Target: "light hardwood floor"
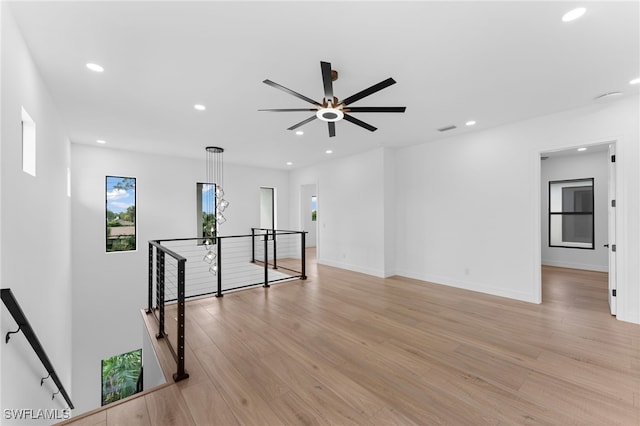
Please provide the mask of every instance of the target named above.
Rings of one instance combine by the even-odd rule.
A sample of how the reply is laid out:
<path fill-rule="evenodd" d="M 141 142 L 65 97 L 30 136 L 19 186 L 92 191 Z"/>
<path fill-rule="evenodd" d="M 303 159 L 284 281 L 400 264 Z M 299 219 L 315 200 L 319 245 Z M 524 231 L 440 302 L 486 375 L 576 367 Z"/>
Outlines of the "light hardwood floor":
<path fill-rule="evenodd" d="M 383 279 L 315 264 L 309 261 L 308 280 L 277 284 L 268 289 L 256 288 L 187 303 L 187 369 L 191 378 L 176 384 L 170 384 L 74 421 L 73 425 L 247 425 L 439 425 L 532 424 L 565 425 L 640 425 L 640 326 L 617 321 L 608 314 L 606 274 L 549 267 L 543 267 L 543 304 L 535 305 L 399 277 Z"/>

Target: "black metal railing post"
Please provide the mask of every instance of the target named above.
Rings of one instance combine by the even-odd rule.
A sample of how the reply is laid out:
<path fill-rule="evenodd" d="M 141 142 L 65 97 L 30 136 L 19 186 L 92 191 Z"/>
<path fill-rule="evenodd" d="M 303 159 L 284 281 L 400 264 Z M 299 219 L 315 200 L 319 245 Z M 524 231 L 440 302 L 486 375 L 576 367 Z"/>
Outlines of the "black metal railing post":
<path fill-rule="evenodd" d="M 157 335 L 157 339 L 165 337 L 165 327 L 164 329 L 165 312 L 165 254 L 163 250 L 156 250 L 156 294 L 157 302 L 156 304 L 159 310 L 158 314 L 159 330 Z"/>
<path fill-rule="evenodd" d="M 177 310 L 177 363 L 177 372 L 172 376 L 175 382 L 186 379 L 190 376 L 185 370 L 185 267 L 186 259 L 178 259 L 177 284 L 178 293 Z"/>
<path fill-rule="evenodd" d="M 300 279 L 303 280 L 307 280 L 306 271 L 306 232 L 302 230 L 301 235 L 301 275 Z"/>
<path fill-rule="evenodd" d="M 222 270 L 221 265 L 222 249 L 221 245 L 222 239 L 221 237 L 216 237 L 217 251 L 216 263 L 217 267 L 216 273 L 217 281 L 217 288 L 216 297 L 223 297 L 222 290 Z"/>
<path fill-rule="evenodd" d="M 267 288 L 271 286 L 267 283 L 269 282 L 268 275 L 268 244 L 269 240 L 268 229 L 267 232 L 264 237 L 264 283 L 263 287 Z"/>
<path fill-rule="evenodd" d="M 148 307 L 146 311 L 147 315 L 148 314 L 152 313 L 153 305 L 152 295 L 153 293 L 153 261 L 154 247 L 149 241 L 148 262 Z"/>
<path fill-rule="evenodd" d="M 278 269 L 277 266 L 277 260 L 276 241 L 276 230 L 274 229 L 272 229 L 273 237 L 273 269 Z"/>
<path fill-rule="evenodd" d="M 255 263 L 255 228 L 251 228 L 251 232 L 252 242 L 251 246 L 252 248 L 252 253 L 251 262 L 254 263 Z"/>

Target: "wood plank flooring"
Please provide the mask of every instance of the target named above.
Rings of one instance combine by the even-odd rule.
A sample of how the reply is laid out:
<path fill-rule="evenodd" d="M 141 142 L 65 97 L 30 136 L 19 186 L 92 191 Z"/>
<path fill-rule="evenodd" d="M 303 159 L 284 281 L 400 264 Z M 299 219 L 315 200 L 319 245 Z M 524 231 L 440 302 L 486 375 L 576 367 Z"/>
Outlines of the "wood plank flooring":
<path fill-rule="evenodd" d="M 188 425 L 510 425 L 533 424 L 556 425 L 640 425 L 640 326 L 617 321 L 607 313 L 607 274 L 543 266 L 543 305 L 530 304 L 399 277 L 383 279 L 314 264 L 311 251 L 307 279 L 226 294 L 223 298 L 200 299 L 187 303 L 187 369 L 191 378 L 70 422 L 76 425 Z"/>

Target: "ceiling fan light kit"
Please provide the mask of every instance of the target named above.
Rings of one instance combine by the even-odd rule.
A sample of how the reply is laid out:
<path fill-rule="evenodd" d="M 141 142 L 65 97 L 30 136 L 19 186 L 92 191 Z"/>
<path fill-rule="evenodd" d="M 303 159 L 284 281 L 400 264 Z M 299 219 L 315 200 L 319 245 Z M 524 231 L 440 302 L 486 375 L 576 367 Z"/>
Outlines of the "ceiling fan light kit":
<path fill-rule="evenodd" d="M 321 120 L 328 122 L 336 122 L 340 120 L 344 117 L 344 113 L 339 109 L 330 107 L 328 108 L 323 108 L 319 109 L 316 113 L 316 117 Z"/>
<path fill-rule="evenodd" d="M 293 112 L 304 111 L 315 112 L 312 116 L 288 128 L 287 130 L 294 130 L 316 119 L 327 122 L 330 137 L 335 137 L 335 123 L 343 119 L 368 130 L 374 132 L 377 128 L 350 115 L 350 113 L 367 112 L 391 112 L 404 113 L 407 107 L 350 107 L 349 105 L 359 100 L 396 83 L 393 78 L 389 78 L 340 101 L 333 95 L 333 83 L 338 77 L 338 71 L 332 70 L 330 62 L 320 62 L 325 97 L 321 103 L 267 79 L 262 82 L 266 84 L 312 104 L 314 108 L 263 109 L 258 111 L 279 112 Z"/>

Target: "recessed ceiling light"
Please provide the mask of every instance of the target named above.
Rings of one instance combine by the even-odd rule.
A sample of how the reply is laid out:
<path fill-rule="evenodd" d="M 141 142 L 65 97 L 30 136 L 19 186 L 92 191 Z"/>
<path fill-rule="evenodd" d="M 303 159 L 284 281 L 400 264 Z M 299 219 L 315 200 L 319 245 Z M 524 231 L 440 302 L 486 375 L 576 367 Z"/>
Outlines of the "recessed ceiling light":
<path fill-rule="evenodd" d="M 294 133 L 299 136 L 300 136 L 304 134 L 305 133 L 301 130 L 299 130 Z"/>
<path fill-rule="evenodd" d="M 639 77 L 637 78 L 636 78 L 630 81 L 629 84 L 636 85 L 634 84 L 639 84 L 640 82 L 640 77 Z"/>
<path fill-rule="evenodd" d="M 293 162 L 289 161 L 285 163 L 287 164 L 285 165 L 289 166 L 293 165 Z"/>
<path fill-rule="evenodd" d="M 102 144 L 106 144 L 106 141 L 104 140 L 99 139 L 95 141 L 97 142 L 95 143 Z"/>
<path fill-rule="evenodd" d="M 100 73 L 104 71 L 104 68 L 101 66 L 97 64 L 93 63 L 87 63 L 86 66 L 89 70 Z"/>
<path fill-rule="evenodd" d="M 333 152 L 333 151 L 329 149 L 330 150 L 326 150 L 325 153 L 328 154 L 332 154 Z"/>
<path fill-rule="evenodd" d="M 562 21 L 564 22 L 568 22 L 573 21 L 579 18 L 585 14 L 587 8 L 581 7 L 572 10 L 566 13 L 562 16 Z"/>
<path fill-rule="evenodd" d="M 203 111 L 206 110 L 206 106 L 205 106 L 201 104 L 195 104 L 194 106 L 194 110 L 195 109 L 199 111 Z"/>
<path fill-rule="evenodd" d="M 468 121 L 465 123 L 467 127 L 468 126 L 472 126 L 476 124 L 476 121 L 472 120 L 471 120 L 469 121 Z"/>
<path fill-rule="evenodd" d="M 585 151 L 588 149 L 585 147 L 580 147 L 582 148 L 578 148 L 577 151 L 582 151 L 580 152 Z"/>

